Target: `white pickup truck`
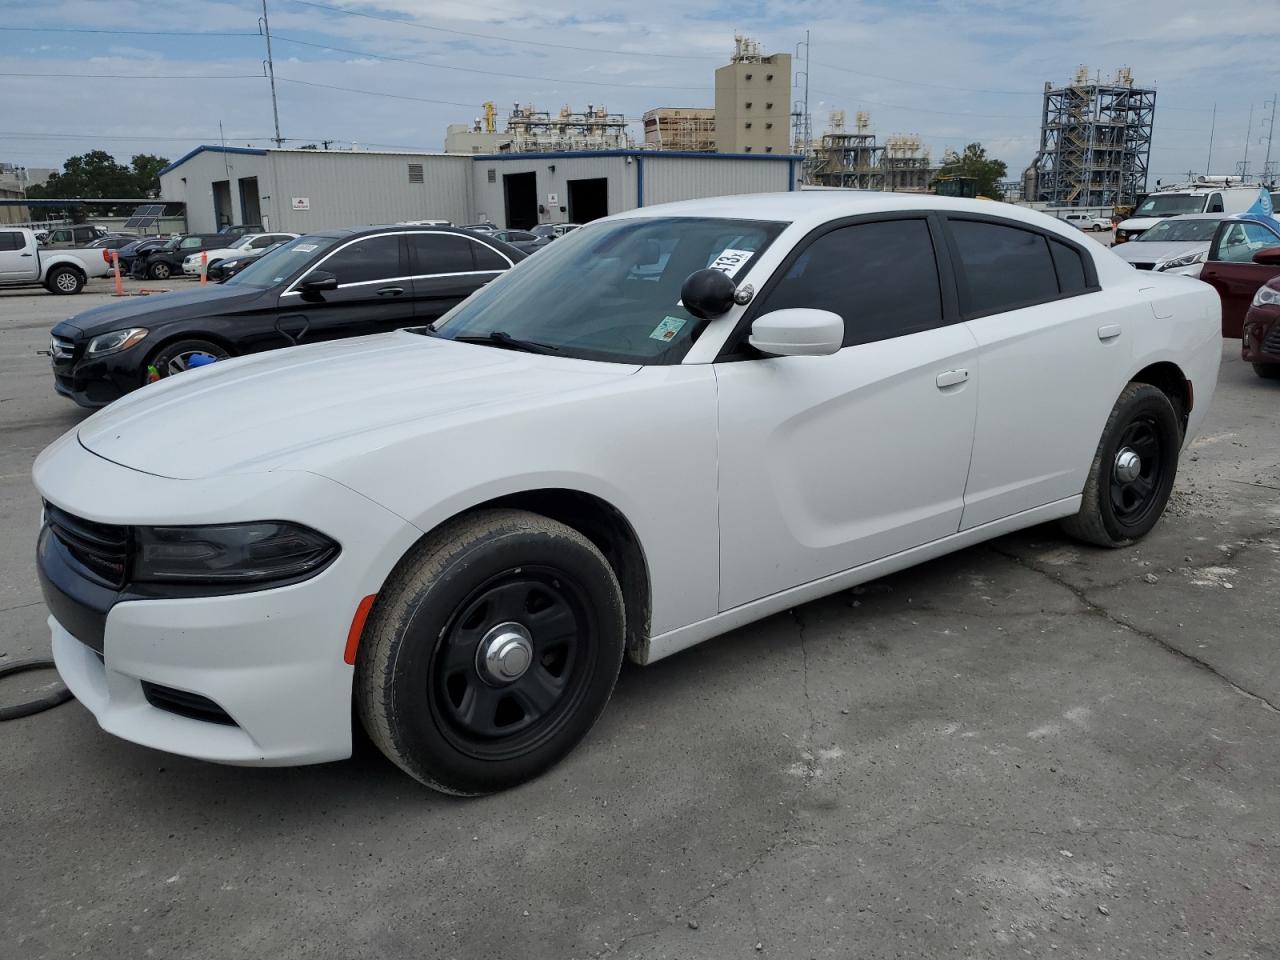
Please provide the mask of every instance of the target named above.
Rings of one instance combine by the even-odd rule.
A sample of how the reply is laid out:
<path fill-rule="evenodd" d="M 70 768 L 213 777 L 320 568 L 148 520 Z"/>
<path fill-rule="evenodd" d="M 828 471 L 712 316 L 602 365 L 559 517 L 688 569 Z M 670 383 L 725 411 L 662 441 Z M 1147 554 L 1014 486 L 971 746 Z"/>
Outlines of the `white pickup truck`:
<path fill-rule="evenodd" d="M 81 291 L 88 279 L 106 276 L 110 269 L 101 249 L 41 249 L 32 230 L 25 228 L 0 228 L 0 288 L 19 286 L 43 286 L 53 294 L 75 294 Z"/>

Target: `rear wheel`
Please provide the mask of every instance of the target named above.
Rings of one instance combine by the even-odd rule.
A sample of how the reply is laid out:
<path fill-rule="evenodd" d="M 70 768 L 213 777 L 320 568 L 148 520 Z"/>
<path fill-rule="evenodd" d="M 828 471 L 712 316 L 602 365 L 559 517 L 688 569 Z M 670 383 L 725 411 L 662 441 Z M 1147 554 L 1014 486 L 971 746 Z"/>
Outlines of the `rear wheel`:
<path fill-rule="evenodd" d="M 220 345 L 207 341 L 194 339 L 178 341 L 161 347 L 150 359 L 144 372 L 144 382 L 149 382 L 183 372 L 195 366 L 229 358 L 231 353 Z M 205 359 L 211 357 L 212 361 Z"/>
<path fill-rule="evenodd" d="M 64 295 L 78 294 L 83 288 L 85 284 L 85 277 L 78 271 L 71 267 L 56 267 L 47 274 L 45 283 L 48 289 L 55 294 Z"/>
<path fill-rule="evenodd" d="M 1170 400 L 1161 390 L 1148 384 L 1130 383 L 1119 397 L 1106 424 L 1084 488 L 1081 507 L 1077 515 L 1061 522 L 1066 532 L 1077 538 L 1100 546 L 1121 547 L 1145 536 L 1161 517 L 1173 487 L 1182 437 L 1178 416 Z"/>
<path fill-rule="evenodd" d="M 1280 379 L 1280 363 L 1252 363 L 1253 369 L 1256 375 L 1265 379 Z"/>
<path fill-rule="evenodd" d="M 148 269 L 148 278 L 155 280 L 165 280 L 171 277 L 172 269 L 168 263 L 162 261 L 151 264 Z"/>
<path fill-rule="evenodd" d="M 574 529 L 539 515 L 514 510 L 487 510 L 449 523 L 420 543 L 384 586 L 370 616 L 357 656 L 355 690 L 358 713 L 373 742 L 404 771 L 430 787 L 458 795 L 478 795 L 505 789 L 543 773 L 571 751 L 595 723 L 612 693 L 624 652 L 623 600 L 615 575 L 598 548 Z"/>

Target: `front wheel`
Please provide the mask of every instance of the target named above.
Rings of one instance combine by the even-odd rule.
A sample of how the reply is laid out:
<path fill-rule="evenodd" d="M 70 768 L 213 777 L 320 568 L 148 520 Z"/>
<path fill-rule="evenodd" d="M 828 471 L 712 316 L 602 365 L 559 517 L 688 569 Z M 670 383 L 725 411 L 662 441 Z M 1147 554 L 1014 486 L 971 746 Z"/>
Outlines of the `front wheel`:
<path fill-rule="evenodd" d="M 168 263 L 164 262 L 158 262 L 150 265 L 147 272 L 150 279 L 155 280 L 165 280 L 171 277 L 172 269 Z"/>
<path fill-rule="evenodd" d="M 623 601 L 615 574 L 596 546 L 575 530 L 559 522 L 523 511 L 496 508 L 452 521 L 426 538 L 401 564 L 379 593 L 361 641 L 356 662 L 355 695 L 358 712 L 369 736 L 390 760 L 427 786 L 456 795 L 475 796 L 502 790 L 540 775 L 568 754 L 593 726 L 611 696 L 625 648 Z"/>
<path fill-rule="evenodd" d="M 1253 363 L 1252 366 L 1256 375 L 1265 379 L 1280 379 L 1280 363 Z"/>
<path fill-rule="evenodd" d="M 1146 535 L 1162 515 L 1174 485 L 1182 434 L 1178 415 L 1168 397 L 1161 390 L 1148 384 L 1130 383 L 1121 393 L 1107 421 L 1085 485 L 1079 513 L 1061 522 L 1067 533 L 1083 541 L 1106 547 L 1122 547 Z"/>
<path fill-rule="evenodd" d="M 71 295 L 80 293 L 85 284 L 85 277 L 72 267 L 57 267 L 50 272 L 46 278 L 47 289 L 56 294 L 63 295 Z"/>
<path fill-rule="evenodd" d="M 179 340 L 160 348 L 151 358 L 144 372 L 144 383 L 168 377 L 202 365 L 229 358 L 231 353 L 219 345 L 206 340 Z"/>

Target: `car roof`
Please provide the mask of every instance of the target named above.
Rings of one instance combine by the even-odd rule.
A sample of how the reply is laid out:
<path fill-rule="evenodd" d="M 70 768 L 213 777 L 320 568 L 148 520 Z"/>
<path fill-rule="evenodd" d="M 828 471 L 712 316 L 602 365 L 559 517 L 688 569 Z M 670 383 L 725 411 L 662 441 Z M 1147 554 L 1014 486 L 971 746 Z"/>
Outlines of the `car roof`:
<path fill-rule="evenodd" d="M 1278 234 L 1280 234 L 1280 219 L 1273 217 L 1260 214 L 1255 214 L 1246 212 L 1233 215 L 1223 218 L 1224 220 L 1243 222 L 1254 222 L 1262 224 Z"/>
<path fill-rule="evenodd" d="M 1194 220 L 1220 220 L 1228 218 L 1228 215 L 1219 212 L 1217 213 L 1198 213 L 1177 215 L 1166 218 L 1164 222 Z"/>

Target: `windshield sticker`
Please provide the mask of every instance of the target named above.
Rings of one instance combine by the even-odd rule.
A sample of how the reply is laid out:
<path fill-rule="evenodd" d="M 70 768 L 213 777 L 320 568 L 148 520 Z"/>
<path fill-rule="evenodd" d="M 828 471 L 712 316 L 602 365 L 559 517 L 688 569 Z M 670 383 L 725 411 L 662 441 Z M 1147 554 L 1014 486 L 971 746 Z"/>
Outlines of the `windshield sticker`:
<path fill-rule="evenodd" d="M 724 250 L 709 264 L 708 269 L 716 270 L 732 277 L 740 267 L 744 264 L 754 255 L 755 251 L 729 248 Z"/>
<path fill-rule="evenodd" d="M 293 248 L 297 252 L 308 253 L 313 252 L 317 249 L 317 245 L 313 244 L 300 244 Z"/>
<path fill-rule="evenodd" d="M 667 315 L 650 334 L 648 338 L 662 341 L 669 341 L 673 340 L 685 324 L 687 320 Z"/>

